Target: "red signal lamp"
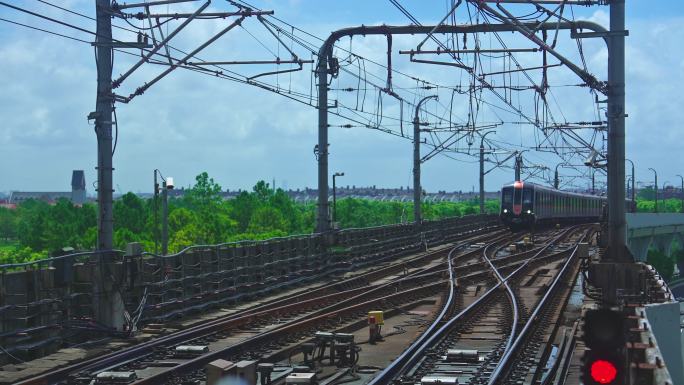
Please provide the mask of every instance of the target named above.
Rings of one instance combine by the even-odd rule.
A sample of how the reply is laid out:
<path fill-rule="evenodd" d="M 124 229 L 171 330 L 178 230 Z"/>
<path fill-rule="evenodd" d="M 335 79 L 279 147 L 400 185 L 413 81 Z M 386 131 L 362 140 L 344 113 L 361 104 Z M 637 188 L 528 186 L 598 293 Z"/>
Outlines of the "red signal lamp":
<path fill-rule="evenodd" d="M 593 380 L 600 384 L 612 384 L 615 380 L 617 376 L 617 369 L 615 365 L 611 362 L 606 360 L 598 359 L 591 364 L 590 369 L 590 374 Z"/>

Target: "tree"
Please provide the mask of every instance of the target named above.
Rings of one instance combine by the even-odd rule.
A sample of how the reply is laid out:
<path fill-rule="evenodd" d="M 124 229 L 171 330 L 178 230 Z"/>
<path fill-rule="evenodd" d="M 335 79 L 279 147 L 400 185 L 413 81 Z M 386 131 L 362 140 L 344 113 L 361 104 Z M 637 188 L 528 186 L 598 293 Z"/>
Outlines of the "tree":
<path fill-rule="evenodd" d="M 273 195 L 273 192 L 268 183 L 262 180 L 261 180 L 253 187 L 253 191 L 257 199 L 262 203 L 266 203 L 271 195 Z"/>
<path fill-rule="evenodd" d="M 655 201 L 651 200 L 652 201 L 645 200 L 641 200 L 637 199 L 637 211 L 640 212 L 654 212 L 655 205 Z"/>
<path fill-rule="evenodd" d="M 18 213 L 17 232 L 20 243 L 24 246 L 34 250 L 45 250 L 47 246 L 46 238 L 47 232 L 47 225 L 49 206 L 46 202 L 30 199 L 21 204 L 17 209 Z"/>
<path fill-rule="evenodd" d="M 141 235 L 130 230 L 127 228 L 123 227 L 115 230 L 113 235 L 114 247 L 120 249 L 125 249 L 127 244 L 133 242 L 138 242 L 142 240 Z"/>
<path fill-rule="evenodd" d="M 0 207 L 0 239 L 8 240 L 15 239 L 17 235 L 17 221 L 18 219 L 16 210 L 11 210 L 4 207 Z"/>
<path fill-rule="evenodd" d="M 652 186 L 648 186 L 646 187 L 638 190 L 637 199 L 637 200 L 640 199 L 654 201 L 655 199 L 655 191 L 653 187 Z"/>
<path fill-rule="evenodd" d="M 147 208 L 143 200 L 130 191 L 114 202 L 113 210 L 114 212 L 115 224 L 118 229 L 125 229 L 131 232 L 131 233 L 140 234 L 147 232 L 146 219 L 148 215 Z"/>
<path fill-rule="evenodd" d="M 261 233 L 265 233 L 275 231 L 280 231 L 284 233 L 287 226 L 287 222 L 281 213 L 275 207 L 267 206 L 263 206 L 255 210 L 248 227 L 247 232 L 256 234 Z"/>
<path fill-rule="evenodd" d="M 196 214 L 190 210 L 184 207 L 180 207 L 174 209 L 170 212 L 168 221 L 169 227 L 169 231 L 172 233 L 179 231 L 195 223 L 197 220 Z"/>
<path fill-rule="evenodd" d="M 196 219 L 193 227 L 194 231 L 192 238 L 201 244 L 222 243 L 232 234 L 237 230 L 237 222 L 230 218 L 222 201 L 220 185 L 210 178 L 205 171 L 196 177 L 196 183 L 186 194 L 185 199 L 189 207 L 195 214 Z"/>
<path fill-rule="evenodd" d="M 288 196 L 286 192 L 281 189 L 277 189 L 274 194 L 270 197 L 268 204 L 270 206 L 277 210 L 282 216 L 286 223 L 285 227 L 279 229 L 289 233 L 298 233 L 302 232 L 304 228 L 301 212 L 297 208 L 295 202 Z"/>
<path fill-rule="evenodd" d="M 669 257 L 663 252 L 659 250 L 655 249 L 649 249 L 647 256 L 647 263 L 653 266 L 658 272 L 666 281 L 670 280 L 674 271 L 674 265 L 673 260 Z"/>
<path fill-rule="evenodd" d="M 207 172 L 203 172 L 195 177 L 196 183 L 191 189 L 187 191 L 184 197 L 192 207 L 198 210 L 209 209 L 216 208 L 220 203 L 222 199 L 220 194 L 221 192 L 221 186 L 208 176 Z"/>
<path fill-rule="evenodd" d="M 232 209 L 233 217 L 237 222 L 238 228 L 237 227 L 238 232 L 245 232 L 249 224 L 252 215 L 259 205 L 259 203 L 254 194 L 251 194 L 243 190 L 238 196 L 229 203 Z"/>

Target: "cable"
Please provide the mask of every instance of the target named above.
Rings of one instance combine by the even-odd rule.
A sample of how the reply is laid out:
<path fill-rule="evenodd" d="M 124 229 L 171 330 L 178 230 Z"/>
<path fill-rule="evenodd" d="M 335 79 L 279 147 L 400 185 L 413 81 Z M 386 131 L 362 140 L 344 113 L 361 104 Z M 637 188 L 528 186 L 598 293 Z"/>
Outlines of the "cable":
<path fill-rule="evenodd" d="M 0 1 L 0 5 L 20 11 L 28 14 L 34 16 L 62 25 L 90 34 L 98 36 L 93 32 L 77 26 L 40 14 L 29 10 L 12 5 L 8 4 L 4 2 Z"/>
<path fill-rule="evenodd" d="M 515 108 L 507 97 L 503 97 L 491 84 L 485 82 L 477 86 L 471 85 L 469 93 L 477 103 L 473 103 L 471 117 L 474 132 L 479 113 L 481 104 L 491 107 L 493 112 L 502 123 L 507 122 L 496 113 L 497 109 L 523 117 L 532 125 L 539 128 L 547 126 L 545 118 L 533 120 L 523 113 L 521 107 Z M 307 94 L 301 92 L 289 90 L 284 92 L 276 85 L 260 81 L 249 80 L 246 76 L 221 66 L 214 66 L 217 70 L 182 65 L 178 67 L 187 69 L 207 75 L 254 86 L 282 95 L 304 104 L 314 107 L 318 104 L 311 91 Z M 381 91 L 383 87 L 368 80 L 369 76 L 383 82 L 385 79 L 364 69 L 362 75 L 361 64 L 369 63 L 386 70 L 387 66 L 360 56 L 351 51 L 351 45 L 348 50 L 335 44 L 336 49 L 347 53 L 349 64 L 342 66 L 343 70 L 351 76 L 357 79 L 357 85 L 356 89 L 366 91 L 368 87 L 360 87 L 361 81 L 375 89 Z M 357 93 L 357 106 L 353 108 L 347 106 L 341 107 L 348 110 L 359 118 L 368 115 L 362 119 L 368 122 L 363 123 L 338 112 L 331 112 L 332 114 L 369 128 L 376 129 L 399 136 L 404 137 L 402 133 L 398 134 L 389 128 L 387 124 L 382 124 L 383 120 L 397 121 L 402 124 L 409 121 L 403 119 L 403 116 L 398 119 L 384 114 L 377 104 L 376 111 L 372 113 L 364 112 L 364 103 L 361 103 L 361 111 L 358 111 L 358 91 Z M 263 22 L 273 27 L 276 31 L 289 39 L 294 43 L 316 54 L 317 44 L 311 42 L 309 37 L 319 41 L 324 40 L 274 16 L 263 17 Z M 447 88 L 391 68 L 392 73 L 396 73 L 408 79 L 412 79 L 422 83 L 421 87 L 410 88 L 397 86 L 392 88 L 417 96 L 424 90 L 432 87 L 437 88 Z M 97 36 L 97 34 L 74 25 L 56 20 L 0 1 L 0 5 L 12 8 Z M 506 104 L 508 108 L 501 107 L 485 100 L 482 95 L 484 88 L 488 88 L 500 99 Z M 441 116 L 430 111 L 425 112 L 439 121 L 445 120 L 448 113 L 449 121 L 453 119 L 452 107 L 447 112 L 447 106 L 439 102 L 439 105 L 444 109 Z M 44 0 L 38 0 L 42 3 L 84 18 L 95 20 L 95 18 L 56 5 Z M 14 22 L 4 19 L 0 19 L 4 21 L 85 43 L 86 41 Z M 506 57 L 502 55 L 487 55 L 483 54 L 474 56 L 473 63 L 482 68 L 482 57 L 497 58 Z M 418 20 L 412 15 L 395 0 L 391 0 L 408 18 L 418 24 Z M 555 122 L 545 98 L 541 98 L 544 105 L 544 114 L 548 113 L 551 121 Z M 345 67 L 356 62 L 360 73 L 349 71 Z M 503 86 L 509 90 L 524 91 L 532 88 L 515 88 L 508 86 Z M 522 69 L 515 57 L 511 55 L 510 58 L 518 69 Z M 291 31 L 281 27 L 270 20 L 289 26 Z M 520 17 L 524 18 L 531 17 L 540 12 L 536 11 Z M 456 91 L 460 94 L 464 92 L 454 86 L 452 90 L 452 97 Z M 502 46 L 506 46 L 498 34 L 494 34 Z M 151 61 L 152 64 L 167 64 L 156 59 Z M 522 74 L 534 85 L 526 70 Z M 111 26 L 133 32 L 139 32 L 126 28 L 113 25 Z M 479 12 L 486 21 L 488 16 L 485 12 Z M 183 53 L 185 52 L 174 47 L 169 47 L 175 51 Z M 247 30 L 247 32 L 263 46 L 261 42 Z M 561 130 L 560 140 L 566 141 Z M 138 56 L 127 51 L 117 50 L 131 55 Z M 399 101 L 403 104 L 406 99 L 400 97 Z M 239 2 L 255 8 L 245 1 Z M 558 104 L 552 92 L 553 100 Z M 375 124 L 370 120 L 374 116 Z M 113 150 L 116 150 L 116 138 Z M 165 55 L 156 54 L 166 59 Z M 479 44 L 477 36 L 475 44 Z M 133 28 L 137 27 L 129 23 Z M 378 98 L 377 103 L 381 103 Z M 450 122 L 449 126 L 454 126 Z"/>
<path fill-rule="evenodd" d="M 24 24 L 14 21 L 2 18 L 0 18 L 0 21 L 2 21 L 31 29 L 47 33 L 53 35 L 65 38 L 84 43 L 89 44 L 91 43 L 88 41 L 73 37 L 65 35 L 55 32 Z"/>

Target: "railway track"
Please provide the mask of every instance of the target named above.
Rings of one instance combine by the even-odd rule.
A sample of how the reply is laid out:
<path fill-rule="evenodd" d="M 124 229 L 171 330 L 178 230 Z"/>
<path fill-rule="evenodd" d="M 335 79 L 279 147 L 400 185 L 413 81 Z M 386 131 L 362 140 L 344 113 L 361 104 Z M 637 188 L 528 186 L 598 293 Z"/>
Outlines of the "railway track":
<path fill-rule="evenodd" d="M 312 330 L 327 329 L 344 323 L 331 320 L 353 320 L 374 307 L 400 306 L 440 293 L 451 280 L 444 279 L 445 266 L 443 261 L 448 252 L 447 260 L 455 265 L 470 266 L 483 247 L 491 242 L 507 244 L 521 237 L 501 231 L 493 231 L 488 234 L 467 236 L 455 246 L 430 252 L 362 274 L 311 290 L 297 292 L 292 295 L 255 306 L 236 313 L 112 353 L 80 362 L 45 374 L 24 380 L 19 384 L 91 383 L 98 374 L 107 371 L 127 371 L 136 373 L 137 383 L 158 383 L 180 378 L 184 376 L 197 377 L 197 372 L 216 357 L 225 357 L 250 351 L 264 351 L 263 342 L 268 341 L 291 340 L 296 336 L 300 336 L 299 340 L 305 340 Z M 205 346 L 209 350 L 188 359 L 188 353 L 181 359 L 175 349 L 182 345 Z"/>
<path fill-rule="evenodd" d="M 424 335 L 400 356 L 370 381 L 369 385 L 383 385 L 396 381 L 407 384 L 522 384 L 538 378 L 540 358 L 545 358 L 544 339 L 555 327 L 559 313 L 557 308 L 566 301 L 579 266 L 576 253 L 577 244 L 588 236 L 590 231 L 585 227 L 572 227 L 546 239 L 543 246 L 518 255 L 499 257 L 501 246 L 492 243 L 482 250 L 482 262 L 489 267 L 487 274 L 493 277 L 484 288 L 465 288 L 462 296 L 471 296 L 470 304 L 451 317 L 441 315 L 435 319 L 432 326 L 441 325 L 434 333 Z M 468 273 L 463 279 L 478 273 Z"/>
<path fill-rule="evenodd" d="M 530 364 L 526 373 L 518 366 L 510 372 L 511 352 L 521 351 L 532 354 L 539 342 L 529 336 L 544 327 L 529 321 L 549 312 L 539 303 L 539 295 L 532 295 L 525 289 L 533 280 L 550 274 L 549 266 L 569 265 L 574 245 L 586 234 L 578 228 L 537 234 L 537 244 L 521 252 L 508 251 L 509 245 L 520 241 L 528 235 L 496 231 L 483 235 L 472 235 L 455 244 L 307 291 L 302 291 L 240 311 L 234 314 L 116 352 L 84 361 L 23 381 L 18 384 L 97 384 L 120 383 L 145 384 L 203 384 L 208 379 L 204 368 L 213 360 L 224 359 L 236 362 L 244 360 L 275 363 L 304 352 L 317 342 L 320 332 L 348 333 L 366 327 L 367 313 L 372 310 L 387 309 L 389 317 L 401 309 L 411 309 L 430 300 L 437 304 L 433 319 L 413 344 L 390 365 L 370 381 L 374 384 L 386 384 L 394 379 L 413 383 L 432 378 L 439 383 L 458 372 L 460 378 L 468 377 L 471 384 L 512 383 L 535 372 Z M 113 374 L 128 378 L 120 382 L 100 380 L 100 376 Z M 559 278 L 567 268 L 558 267 Z M 471 350 L 478 350 L 474 361 Z M 504 377 L 512 379 L 501 382 Z"/>

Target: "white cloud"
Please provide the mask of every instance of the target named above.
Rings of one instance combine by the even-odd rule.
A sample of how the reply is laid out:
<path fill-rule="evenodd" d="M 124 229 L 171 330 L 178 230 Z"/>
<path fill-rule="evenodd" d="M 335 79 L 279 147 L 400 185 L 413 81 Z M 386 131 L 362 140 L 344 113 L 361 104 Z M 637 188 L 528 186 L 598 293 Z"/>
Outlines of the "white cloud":
<path fill-rule="evenodd" d="M 317 141 L 317 110 L 260 89 L 180 69 L 173 72 L 129 104 L 116 105 L 121 130 L 115 160 L 115 184 L 126 190 L 148 190 L 151 170 L 159 168 L 175 177 L 180 185 L 190 184 L 198 173 L 206 170 L 227 188 L 248 188 L 259 178 L 287 179 L 289 187 L 316 186 L 316 166 L 312 150 Z M 95 177 L 95 135 L 84 119 L 95 105 L 95 73 L 92 47 L 87 45 L 0 24 L 0 33 L 9 38 L 0 48 L 3 66 L 0 76 L 3 92 L 0 96 L 1 189 L 52 189 L 67 185 L 71 168 L 85 169 L 90 183 Z M 682 84 L 684 61 L 678 46 L 684 37 L 679 27 L 683 20 L 664 15 L 656 25 L 630 18 L 627 56 L 628 154 L 640 164 L 663 166 L 663 173 L 677 174 L 681 164 L 660 165 L 662 153 L 679 151 L 679 108 L 676 102 Z M 407 185 L 411 174 L 411 142 L 368 129 L 330 127 L 331 169 L 346 171 L 345 184 L 390 186 Z M 290 0 L 284 10 L 280 1 L 266 3 L 279 14 L 294 15 L 296 25 L 325 38 L 330 31 L 348 25 L 347 17 L 354 17 L 354 24 L 405 23 L 405 19 L 394 13 L 364 15 L 344 12 L 313 17 L 305 14 L 308 2 Z M 477 165 L 436 157 L 425 164 L 425 183 L 428 189 L 469 190 L 476 181 Z M 241 28 L 228 33 L 199 56 L 209 60 L 269 59 L 273 56 Z M 560 121 L 595 119 L 594 106 L 586 89 L 555 88 L 550 100 L 554 116 Z M 405 55 L 393 55 L 395 69 L 440 84 L 468 86 L 467 76 L 455 68 L 411 63 Z M 174 44 L 188 51 L 227 24 L 203 19 L 179 35 Z M 353 38 L 353 51 L 380 63 L 385 63 L 387 38 L 382 36 Z M 585 41 L 584 48 L 590 71 L 604 79 L 607 53 L 601 41 Z M 310 64 L 302 72 L 278 76 L 280 87 L 308 94 L 312 84 Z M 161 72 L 165 67 L 146 64 L 116 91 L 125 96 Z M 497 138 L 516 143 L 540 135 L 529 126 L 511 125 L 497 128 Z M 521 117 L 484 105 L 478 116 L 478 122 L 517 121 Z M 244 27 L 277 54 L 277 44 L 255 20 L 249 20 Z M 449 90 L 418 90 L 421 96 L 439 91 L 441 104 L 428 103 L 428 110 L 438 115 L 451 105 Z M 578 84 L 577 76 L 564 69 L 548 73 L 552 85 Z M 384 124 L 391 126 L 400 106 L 385 94 L 383 98 Z M 519 101 L 516 92 L 505 98 L 531 115 L 535 106 L 527 90 Z M 422 39 L 418 36 L 394 37 L 393 50 L 413 48 Z M 563 33 L 558 48 L 579 63 L 575 44 Z M 468 97 L 455 95 L 453 109 L 464 121 L 469 107 Z M 384 86 L 386 73 L 368 62 L 366 78 Z M 354 107 L 357 93 L 331 90 L 331 98 Z M 124 72 L 137 58 L 115 54 L 115 75 Z M 487 178 L 489 189 L 511 178 L 511 171 L 497 171 Z M 357 87 L 357 82 L 345 73 L 330 85 L 334 88 Z M 414 80 L 395 74 L 393 83 L 396 88 L 420 86 Z M 530 43 L 508 34 L 501 34 L 510 47 L 530 47 Z M 275 66 L 230 67 L 244 74 L 273 70 Z M 364 110 L 372 112 L 378 107 L 376 93 L 366 92 Z M 556 158 L 530 154 L 530 162 L 555 165 Z M 521 66 L 540 66 L 539 56 L 521 56 Z M 607 26 L 608 14 L 602 10 L 592 13 L 591 20 Z M 92 14 L 91 3 L 84 0 L 67 5 Z M 508 79 L 515 85 L 529 85 L 525 77 L 516 75 Z M 487 100 L 497 106 L 504 104 L 487 91 Z M 486 68 L 500 66 L 496 59 L 485 60 Z M 489 47 L 491 35 L 482 35 L 482 47 Z M 331 115 L 330 125 L 349 123 Z M 412 108 L 405 106 L 404 119 L 412 119 Z M 443 9 L 436 9 L 426 20 L 438 18 Z M 502 78 L 493 77 L 492 84 L 502 85 Z M 539 70 L 532 75 L 537 83 L 542 76 Z M 57 10 L 47 10 L 52 15 L 65 16 Z M 564 107 L 561 112 L 553 97 Z M 348 47 L 348 38 L 339 45 Z M 358 119 L 373 118 L 371 113 Z M 192 10 L 186 3 L 183 9 Z M 281 46 L 280 55 L 286 57 Z"/>

